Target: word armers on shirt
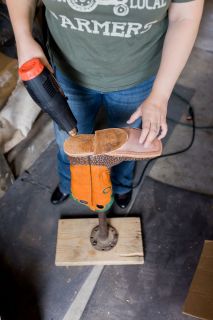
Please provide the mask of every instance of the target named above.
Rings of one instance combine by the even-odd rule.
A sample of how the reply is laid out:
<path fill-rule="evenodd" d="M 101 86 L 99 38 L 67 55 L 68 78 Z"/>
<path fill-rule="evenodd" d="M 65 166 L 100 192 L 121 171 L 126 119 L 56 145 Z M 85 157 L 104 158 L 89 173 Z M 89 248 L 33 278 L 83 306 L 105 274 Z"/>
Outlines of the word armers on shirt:
<path fill-rule="evenodd" d="M 127 22 L 105 21 L 101 23 L 95 20 L 90 20 L 79 18 L 73 18 L 72 20 L 67 17 L 63 15 L 56 16 L 56 14 L 52 13 L 56 19 L 60 21 L 61 27 L 66 28 L 70 28 L 73 30 L 90 33 L 97 34 L 101 34 L 104 36 L 108 36 L 121 37 L 130 38 L 134 35 L 142 34 L 148 31 L 157 20 L 148 23 L 144 25 L 140 23 L 131 22 Z"/>

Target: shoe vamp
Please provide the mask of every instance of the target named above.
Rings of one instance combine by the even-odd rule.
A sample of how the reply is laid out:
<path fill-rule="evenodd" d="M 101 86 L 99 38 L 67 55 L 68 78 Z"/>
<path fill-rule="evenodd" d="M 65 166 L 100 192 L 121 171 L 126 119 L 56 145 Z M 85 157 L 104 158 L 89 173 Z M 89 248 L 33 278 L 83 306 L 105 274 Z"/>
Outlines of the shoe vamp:
<path fill-rule="evenodd" d="M 94 145 L 94 153 L 98 155 L 98 154 L 102 154 L 110 152 L 118 149 L 128 141 L 128 131 L 127 131 L 123 128 L 111 128 L 107 129 L 99 130 L 95 132 Z"/>

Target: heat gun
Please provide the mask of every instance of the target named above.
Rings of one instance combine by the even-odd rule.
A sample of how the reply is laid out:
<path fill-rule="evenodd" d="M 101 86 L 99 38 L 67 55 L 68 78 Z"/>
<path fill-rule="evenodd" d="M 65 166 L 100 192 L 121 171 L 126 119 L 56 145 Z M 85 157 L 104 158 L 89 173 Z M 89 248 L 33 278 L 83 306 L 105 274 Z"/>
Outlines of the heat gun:
<path fill-rule="evenodd" d="M 66 98 L 62 90 L 59 86 L 56 80 L 53 75 L 43 64 L 39 58 L 33 58 L 22 65 L 19 69 L 19 74 L 28 92 L 37 105 L 45 112 L 49 114 L 52 119 L 58 124 L 60 128 L 67 132 L 69 135 L 73 136 L 77 134 L 77 122 L 69 106 Z"/>

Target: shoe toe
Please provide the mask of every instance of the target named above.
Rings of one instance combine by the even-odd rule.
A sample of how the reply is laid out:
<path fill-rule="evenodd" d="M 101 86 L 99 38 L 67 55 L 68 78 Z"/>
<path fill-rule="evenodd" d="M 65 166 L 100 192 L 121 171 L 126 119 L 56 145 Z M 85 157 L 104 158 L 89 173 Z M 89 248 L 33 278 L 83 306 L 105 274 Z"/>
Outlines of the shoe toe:
<path fill-rule="evenodd" d="M 124 209 L 128 206 L 131 200 L 132 192 L 133 191 L 129 191 L 129 192 L 119 195 L 121 194 L 115 194 L 114 196 L 116 204 L 121 208 Z"/>
<path fill-rule="evenodd" d="M 51 203 L 54 204 L 59 204 L 66 200 L 69 196 L 69 194 L 65 194 L 61 192 L 59 187 L 57 186 L 53 193 L 51 197 Z"/>

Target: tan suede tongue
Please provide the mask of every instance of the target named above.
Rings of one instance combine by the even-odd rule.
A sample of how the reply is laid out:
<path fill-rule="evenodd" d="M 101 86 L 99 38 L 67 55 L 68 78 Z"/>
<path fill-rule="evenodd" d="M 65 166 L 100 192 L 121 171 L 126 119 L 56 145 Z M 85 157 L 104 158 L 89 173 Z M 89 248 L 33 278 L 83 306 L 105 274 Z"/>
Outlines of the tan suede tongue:
<path fill-rule="evenodd" d="M 94 144 L 94 154 L 103 154 L 117 149 L 121 147 L 128 139 L 128 131 L 124 129 L 117 128 L 113 128 L 111 129 L 107 129 L 95 131 Z"/>
<path fill-rule="evenodd" d="M 94 134 L 80 134 L 82 135 L 78 135 L 70 137 L 65 141 L 64 146 L 64 150 L 66 154 L 71 155 L 76 155 L 80 154 L 89 153 L 93 154 L 93 152 Z"/>

